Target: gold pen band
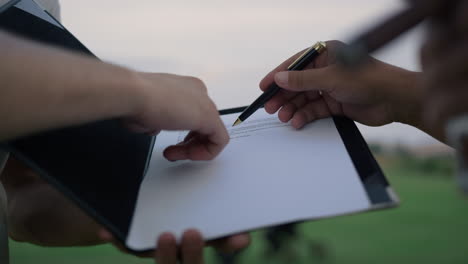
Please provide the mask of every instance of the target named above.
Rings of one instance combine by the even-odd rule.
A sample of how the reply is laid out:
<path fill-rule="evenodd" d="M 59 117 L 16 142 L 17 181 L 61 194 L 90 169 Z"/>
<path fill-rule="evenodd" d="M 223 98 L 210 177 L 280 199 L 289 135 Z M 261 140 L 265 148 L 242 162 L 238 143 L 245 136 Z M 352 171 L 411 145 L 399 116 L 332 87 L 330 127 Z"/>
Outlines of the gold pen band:
<path fill-rule="evenodd" d="M 325 42 L 321 41 L 317 42 L 312 48 L 314 48 L 318 53 L 322 53 L 326 48 L 327 46 Z"/>
<path fill-rule="evenodd" d="M 319 41 L 304 52 L 303 52 L 301 56 L 296 59 L 288 68 L 289 71 L 296 63 L 297 63 L 301 60 L 302 60 L 305 55 L 313 49 L 317 51 L 319 54 L 323 52 L 326 48 L 326 43 L 322 41 Z"/>

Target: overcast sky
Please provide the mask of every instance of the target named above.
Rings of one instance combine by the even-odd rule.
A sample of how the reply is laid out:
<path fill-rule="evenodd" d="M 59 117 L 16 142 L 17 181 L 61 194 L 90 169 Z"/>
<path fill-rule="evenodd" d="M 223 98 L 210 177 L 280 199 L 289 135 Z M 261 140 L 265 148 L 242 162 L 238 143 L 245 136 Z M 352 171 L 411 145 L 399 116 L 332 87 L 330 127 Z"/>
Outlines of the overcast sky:
<path fill-rule="evenodd" d="M 285 59 L 319 40 L 339 39 L 345 40 L 392 12 L 404 7 L 404 1 L 392 0 L 281 0 L 241 0 L 231 1 L 209 0 L 173 0 L 169 1 L 155 0 L 140 0 L 136 1 L 122 0 L 61 0 L 63 24 L 73 33 L 101 59 L 143 71 L 168 72 L 187 75 L 194 75 L 205 81 L 211 96 L 220 109 L 250 104 L 260 93 L 258 83 L 265 74 Z M 378 58 L 393 64 L 412 70 L 419 70 L 417 55 L 422 30 L 415 30 L 398 40 L 388 48 L 376 54 Z M 432 142 L 429 137 L 411 128 L 400 125 L 392 125 L 381 128 L 370 128 L 360 127 L 367 140 L 377 140 L 418 144 Z"/>

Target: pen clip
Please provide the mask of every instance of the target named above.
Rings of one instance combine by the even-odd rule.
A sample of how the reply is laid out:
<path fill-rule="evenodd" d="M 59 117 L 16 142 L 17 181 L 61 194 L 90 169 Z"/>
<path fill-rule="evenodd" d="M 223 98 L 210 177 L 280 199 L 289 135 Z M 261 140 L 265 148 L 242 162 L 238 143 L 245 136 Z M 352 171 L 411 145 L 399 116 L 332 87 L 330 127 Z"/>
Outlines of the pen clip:
<path fill-rule="evenodd" d="M 326 49 L 326 43 L 321 41 L 318 42 L 309 48 L 298 57 L 287 69 L 288 70 L 290 70 L 300 61 L 312 50 L 314 50 L 320 54 L 321 53 Z"/>

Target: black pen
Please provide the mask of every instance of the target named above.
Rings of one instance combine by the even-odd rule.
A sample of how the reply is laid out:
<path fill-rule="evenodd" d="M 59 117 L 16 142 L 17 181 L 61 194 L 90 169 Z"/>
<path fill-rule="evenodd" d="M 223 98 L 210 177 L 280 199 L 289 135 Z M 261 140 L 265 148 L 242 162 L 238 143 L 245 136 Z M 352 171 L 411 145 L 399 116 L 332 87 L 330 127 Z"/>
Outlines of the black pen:
<path fill-rule="evenodd" d="M 275 82 L 269 86 L 270 87 L 249 106 L 245 109 L 234 123 L 233 126 L 240 124 L 243 122 L 257 110 L 260 108 L 270 99 L 281 89 Z M 289 71 L 295 71 L 304 69 L 306 66 L 326 49 L 326 43 L 322 42 L 318 42 L 308 49 L 290 65 L 287 69 Z"/>

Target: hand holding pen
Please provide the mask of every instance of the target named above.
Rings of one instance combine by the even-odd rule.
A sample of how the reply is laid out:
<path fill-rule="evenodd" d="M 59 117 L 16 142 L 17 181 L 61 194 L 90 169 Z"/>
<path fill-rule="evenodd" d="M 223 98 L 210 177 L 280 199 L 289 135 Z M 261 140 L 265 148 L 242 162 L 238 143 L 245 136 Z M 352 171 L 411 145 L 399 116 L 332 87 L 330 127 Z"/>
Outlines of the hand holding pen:
<path fill-rule="evenodd" d="M 309 48 L 305 51 L 293 61 L 292 60 L 287 68 L 288 71 L 296 71 L 304 69 L 308 65 L 318 57 L 326 48 L 326 44 L 323 42 L 317 42 L 316 44 Z M 234 126 L 238 125 L 244 121 L 257 110 L 263 106 L 266 102 L 280 91 L 280 87 L 273 82 L 264 92 L 261 96 L 256 99 L 251 105 L 246 108 L 233 125 Z"/>
<path fill-rule="evenodd" d="M 287 66 L 302 53 L 297 54 L 284 62 L 266 76 L 260 83 L 260 87 L 264 92 L 273 82 L 283 88 L 264 105 L 267 112 L 272 114 L 278 111 L 279 119 L 283 122 L 291 121 L 292 127 L 299 128 L 315 120 L 337 115 L 346 116 L 363 124 L 375 126 L 382 125 L 397 121 L 413 125 L 417 123 L 419 100 L 418 95 L 408 91 L 420 74 L 412 72 L 390 65 L 369 57 L 369 64 L 360 70 L 349 72 L 336 64 L 336 53 L 346 45 L 338 41 L 326 41 L 327 49 L 302 71 L 287 71 Z M 408 112 L 415 113 L 414 117 L 408 116 Z M 411 90 L 417 92 L 416 88 Z"/>

